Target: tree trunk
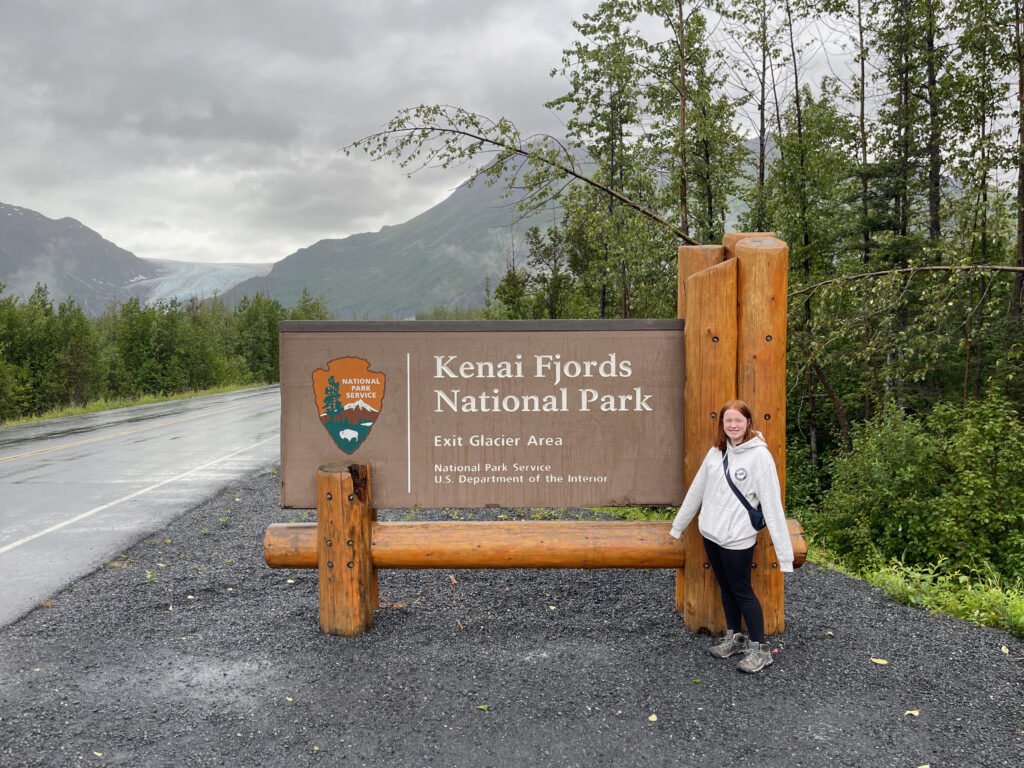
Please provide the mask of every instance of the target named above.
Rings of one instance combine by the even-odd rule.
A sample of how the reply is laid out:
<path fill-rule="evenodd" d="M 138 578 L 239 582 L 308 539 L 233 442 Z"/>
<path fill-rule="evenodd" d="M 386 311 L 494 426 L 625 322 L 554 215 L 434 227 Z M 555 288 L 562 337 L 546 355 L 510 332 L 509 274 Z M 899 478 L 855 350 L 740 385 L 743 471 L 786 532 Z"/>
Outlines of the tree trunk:
<path fill-rule="evenodd" d="M 927 5 L 926 61 L 927 95 L 929 106 L 929 131 L 927 149 L 929 169 L 928 192 L 929 227 L 928 237 L 931 242 L 938 242 L 941 233 L 940 206 L 941 170 L 941 156 L 940 143 L 941 139 L 940 106 L 938 102 L 938 79 L 936 61 L 937 56 L 935 39 L 936 29 L 934 4 L 930 1 Z"/>
<path fill-rule="evenodd" d="M 822 385 L 829 399 L 833 406 L 843 442 L 844 453 L 853 452 L 849 423 L 840 399 L 831 384 L 825 372 L 817 361 L 811 358 L 809 362 Z"/>
<path fill-rule="evenodd" d="M 680 148 L 680 181 L 679 185 L 680 207 L 680 228 L 684 234 L 689 235 L 688 214 L 688 192 L 686 138 L 687 125 L 686 104 L 687 93 L 686 74 L 686 62 L 687 64 L 685 34 L 686 24 L 682 0 L 676 0 L 676 5 L 678 17 L 678 42 L 680 61 L 680 101 L 679 124 Z"/>
<path fill-rule="evenodd" d="M 1016 266 L 1024 268 L 1024 109 L 1018 109 L 1017 116 L 1017 199 Z M 1024 23 L 1021 0 L 1014 0 L 1014 52 L 1017 66 L 1018 86 L 1018 105 L 1024 104 Z M 1022 317 L 1022 298 L 1024 298 L 1024 273 L 1018 273 L 1015 277 L 1012 291 L 1011 308 L 1012 315 L 1019 324 Z"/>
<path fill-rule="evenodd" d="M 868 140 L 866 126 L 866 67 L 867 51 L 864 39 L 864 30 L 861 0 L 857 0 L 858 48 L 859 52 L 860 78 L 858 85 L 859 117 L 859 138 L 861 157 L 861 210 L 863 219 L 862 226 L 862 261 L 866 266 L 869 262 L 871 237 L 869 219 L 870 215 L 867 173 L 868 159 Z"/>

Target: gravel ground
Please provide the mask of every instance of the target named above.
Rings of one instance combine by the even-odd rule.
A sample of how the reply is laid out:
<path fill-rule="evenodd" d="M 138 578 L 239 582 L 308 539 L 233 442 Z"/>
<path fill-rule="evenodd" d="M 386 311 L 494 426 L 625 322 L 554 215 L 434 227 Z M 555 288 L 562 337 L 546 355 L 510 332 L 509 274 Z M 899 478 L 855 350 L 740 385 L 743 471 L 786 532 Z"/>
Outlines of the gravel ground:
<path fill-rule="evenodd" d="M 767 766 L 1024 766 L 1024 645 L 1011 635 L 895 604 L 869 585 L 809 564 L 787 579 L 787 633 L 772 639 L 776 663 L 758 676 L 747 676 L 705 654 L 710 638 L 691 634 L 673 609 L 674 575 L 668 571 L 385 571 L 380 576 L 381 606 L 371 633 L 352 639 L 325 636 L 318 627 L 315 571 L 272 571 L 262 561 L 262 537 L 267 525 L 313 514 L 277 508 L 276 472 L 268 468 L 249 481 L 226 489 L 61 593 L 0 634 L 0 766 L 337 766 L 685 766 L 703 764 Z M 381 511 L 381 519 L 402 519 L 406 511 Z M 424 510 L 417 519 L 441 518 L 445 512 Z M 501 512 L 474 512 L 475 520 Z"/>

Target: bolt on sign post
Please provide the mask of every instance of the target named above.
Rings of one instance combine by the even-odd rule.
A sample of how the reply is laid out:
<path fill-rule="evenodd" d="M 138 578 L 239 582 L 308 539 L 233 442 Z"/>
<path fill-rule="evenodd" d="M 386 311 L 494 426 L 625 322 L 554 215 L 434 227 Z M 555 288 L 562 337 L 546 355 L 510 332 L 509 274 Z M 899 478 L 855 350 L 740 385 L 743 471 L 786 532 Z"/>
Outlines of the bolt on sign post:
<path fill-rule="evenodd" d="M 668 536 L 669 522 L 551 522 L 377 523 L 375 508 L 523 506 L 527 507 L 678 505 L 715 435 L 720 404 L 737 396 L 746 400 L 783 473 L 787 246 L 768 234 L 728 235 L 723 246 L 682 247 L 679 251 L 679 320 L 447 322 L 281 322 L 280 330 L 282 417 L 281 503 L 283 507 L 318 508 L 317 524 L 271 525 L 265 540 L 265 558 L 272 567 L 319 568 L 321 627 L 332 634 L 353 635 L 369 630 L 378 601 L 377 571 L 381 568 L 677 568 L 676 605 L 693 631 L 725 629 L 718 593 L 694 521 L 680 542 Z M 766 631 L 776 634 L 784 629 L 782 578 L 766 531 L 761 532 L 755 554 L 754 585 L 765 609 Z M 806 548 L 798 523 L 790 522 L 798 565 Z"/>

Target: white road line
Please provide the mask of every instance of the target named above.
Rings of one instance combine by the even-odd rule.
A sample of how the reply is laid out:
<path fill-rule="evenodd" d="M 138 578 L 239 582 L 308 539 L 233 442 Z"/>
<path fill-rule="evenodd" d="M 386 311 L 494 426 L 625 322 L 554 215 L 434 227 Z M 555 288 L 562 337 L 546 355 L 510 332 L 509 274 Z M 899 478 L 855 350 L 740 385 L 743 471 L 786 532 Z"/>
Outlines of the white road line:
<path fill-rule="evenodd" d="M 177 481 L 227 459 L 271 441 L 279 439 L 279 434 L 230 453 L 201 465 L 176 476 L 162 481 L 123 497 L 85 512 L 0 548 L 0 555 L 35 539 L 70 525 L 124 502 L 135 498 L 170 483 Z"/>

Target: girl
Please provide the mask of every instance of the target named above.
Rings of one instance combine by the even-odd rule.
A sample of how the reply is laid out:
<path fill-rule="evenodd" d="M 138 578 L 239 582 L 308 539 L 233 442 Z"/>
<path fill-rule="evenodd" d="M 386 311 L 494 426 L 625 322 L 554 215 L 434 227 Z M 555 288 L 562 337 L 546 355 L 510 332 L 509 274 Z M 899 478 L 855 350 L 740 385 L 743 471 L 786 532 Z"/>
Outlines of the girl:
<path fill-rule="evenodd" d="M 706 456 L 687 492 L 669 533 L 678 539 L 700 509 L 699 528 L 708 558 L 719 586 L 728 629 L 725 636 L 711 646 L 710 653 L 717 658 L 726 658 L 743 652 L 737 669 L 754 674 L 774 662 L 770 647 L 765 641 L 762 609 L 750 583 L 756 532 L 747 509 L 727 480 L 726 471 L 737 489 L 755 509 L 759 504 L 773 543 L 781 572 L 792 572 L 794 555 L 782 504 L 779 478 L 773 458 L 761 434 L 753 431 L 750 410 L 742 400 L 730 400 L 721 409 L 716 441 Z M 743 634 L 741 620 L 746 622 L 749 635 Z"/>

